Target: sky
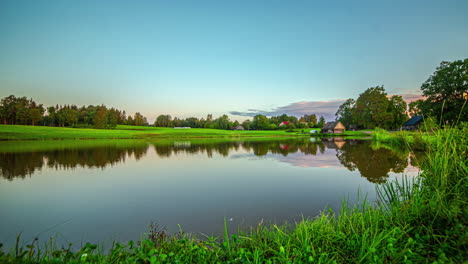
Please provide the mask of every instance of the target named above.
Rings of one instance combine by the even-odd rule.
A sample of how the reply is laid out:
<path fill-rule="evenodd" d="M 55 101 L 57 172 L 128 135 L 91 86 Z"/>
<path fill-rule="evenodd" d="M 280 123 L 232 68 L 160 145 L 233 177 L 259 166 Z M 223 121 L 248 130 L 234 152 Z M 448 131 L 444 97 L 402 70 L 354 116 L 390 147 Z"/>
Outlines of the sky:
<path fill-rule="evenodd" d="M 356 98 L 367 88 L 383 84 L 388 94 L 400 94 L 408 98 L 418 98 L 420 86 L 435 70 L 441 61 L 451 61 L 468 58 L 468 1 L 300 1 L 241 1 L 198 0 L 186 1 L 140 1 L 2 0 L 0 4 L 0 97 L 13 95 L 31 97 L 36 101 L 45 105 L 65 104 L 88 105 L 102 104 L 127 110 L 127 113 L 141 112 L 151 121 L 160 114 L 184 117 L 228 114 L 231 119 L 243 120 L 256 114 L 279 115 L 283 113 L 294 115 L 312 114 L 323 115 L 329 120 L 333 119 L 338 106 L 347 98 Z"/>

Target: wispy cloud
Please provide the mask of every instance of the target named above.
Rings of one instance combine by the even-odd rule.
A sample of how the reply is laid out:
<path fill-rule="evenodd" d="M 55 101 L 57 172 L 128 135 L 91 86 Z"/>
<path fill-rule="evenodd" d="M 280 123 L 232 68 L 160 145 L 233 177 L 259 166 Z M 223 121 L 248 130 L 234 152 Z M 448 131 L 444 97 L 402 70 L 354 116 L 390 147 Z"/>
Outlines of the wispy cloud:
<path fill-rule="evenodd" d="M 230 111 L 229 113 L 232 115 L 249 117 L 253 117 L 260 114 L 268 116 L 278 116 L 284 114 L 290 115 L 298 117 L 302 116 L 305 114 L 316 114 L 318 117 L 323 116 L 327 120 L 335 120 L 335 114 L 338 108 L 345 100 L 343 99 L 334 99 L 336 100 L 322 101 L 307 101 L 295 102 L 287 105 L 274 108 L 269 110 L 251 109 L 247 109 L 247 111 Z M 398 94 L 408 103 L 420 99 L 424 98 L 421 94 Z"/>
<path fill-rule="evenodd" d="M 407 103 L 408 103 L 419 100 L 420 99 L 425 99 L 425 97 L 420 94 L 396 94 L 402 96 L 403 100 Z M 392 96 L 394 95 L 390 95 L 388 96 Z"/>
<path fill-rule="evenodd" d="M 246 111 L 230 111 L 229 113 L 233 115 L 251 117 L 260 114 L 268 116 L 278 116 L 284 114 L 295 116 L 299 117 L 305 114 L 316 114 L 318 118 L 323 115 L 326 120 L 331 120 L 335 118 L 334 115 L 338 107 L 346 100 L 338 99 L 339 100 L 321 101 L 304 101 L 292 103 L 288 105 L 275 108 L 269 110 L 249 109 Z"/>

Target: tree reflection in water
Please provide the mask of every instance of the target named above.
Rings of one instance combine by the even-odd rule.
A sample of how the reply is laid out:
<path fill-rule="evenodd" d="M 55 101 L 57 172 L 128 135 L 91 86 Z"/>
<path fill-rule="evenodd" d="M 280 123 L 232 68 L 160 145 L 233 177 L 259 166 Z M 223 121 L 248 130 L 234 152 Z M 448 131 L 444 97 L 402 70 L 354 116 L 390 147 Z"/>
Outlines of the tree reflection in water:
<path fill-rule="evenodd" d="M 370 142 L 350 141 L 337 151 L 336 156 L 342 165 L 351 171 L 358 170 L 362 176 L 371 182 L 376 183 L 384 183 L 388 177 L 388 172 L 402 173 L 408 166 L 408 159 L 409 151 L 401 151 L 393 150 L 381 147 L 376 149 Z"/>
<path fill-rule="evenodd" d="M 382 183 L 386 181 L 389 172 L 401 173 L 409 165 L 408 158 L 410 152 L 402 150 L 394 150 L 387 147 L 377 146 L 368 141 L 350 140 L 346 141 L 340 138 L 333 138 L 318 140 L 311 140 L 307 138 L 301 139 L 248 141 L 199 141 L 166 141 L 147 143 L 130 144 L 123 146 L 112 145 L 86 148 L 63 148 L 56 150 L 51 150 L 24 152 L 0 152 L 0 173 L 2 177 L 8 180 L 30 176 L 45 167 L 56 169 L 95 168 L 103 168 L 124 162 L 128 158 L 140 159 L 146 155 L 151 145 L 159 158 L 169 158 L 181 153 L 188 154 L 206 154 L 209 158 L 216 154 L 225 157 L 242 152 L 250 153 L 256 156 L 284 157 L 276 159 L 282 162 L 287 162 L 294 165 L 294 161 L 299 155 L 306 156 L 305 167 L 321 167 L 320 160 L 313 157 L 321 155 L 321 160 L 332 159 L 336 164 L 340 164 L 351 171 L 358 170 L 362 176 L 374 183 Z M 424 158 L 424 154 L 418 153 L 412 156 L 411 164 L 416 165 L 416 159 L 420 163 Z"/>

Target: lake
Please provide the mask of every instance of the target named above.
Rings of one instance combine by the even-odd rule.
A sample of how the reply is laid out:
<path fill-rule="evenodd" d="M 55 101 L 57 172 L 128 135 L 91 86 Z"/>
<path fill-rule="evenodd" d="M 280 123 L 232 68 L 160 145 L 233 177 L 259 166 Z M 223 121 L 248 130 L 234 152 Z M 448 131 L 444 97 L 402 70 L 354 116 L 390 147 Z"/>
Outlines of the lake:
<path fill-rule="evenodd" d="M 281 224 L 315 216 L 328 207 L 338 211 L 344 198 L 351 203 L 357 202 L 358 191 L 370 201 L 376 201 L 376 186 L 406 174 L 410 176 L 418 175 L 417 162 L 424 155 L 401 150 L 397 150 L 368 141 L 333 139 L 300 138 L 296 139 L 266 139 L 231 141 L 219 139 L 140 141 L 135 140 L 31 141 L 12 141 L 0 142 L 0 241 L 8 247 L 14 244 L 15 236 L 21 232 L 25 244 L 37 237 L 44 242 L 53 236 L 60 243 L 110 243 L 114 240 L 122 241 L 137 240 L 147 231 L 152 222 L 174 234 L 181 228 L 186 232 L 218 236 L 222 234 L 224 217 L 228 220 L 229 229 L 234 230 L 256 225 L 260 222 Z"/>

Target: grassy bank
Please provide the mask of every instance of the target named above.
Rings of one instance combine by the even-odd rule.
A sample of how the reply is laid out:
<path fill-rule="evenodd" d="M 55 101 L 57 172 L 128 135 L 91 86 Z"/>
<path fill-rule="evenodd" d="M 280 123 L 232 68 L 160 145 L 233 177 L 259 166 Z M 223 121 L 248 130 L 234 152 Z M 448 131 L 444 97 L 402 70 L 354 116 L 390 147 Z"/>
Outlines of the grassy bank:
<path fill-rule="evenodd" d="M 228 138 L 251 137 L 281 137 L 304 136 L 309 136 L 306 134 L 301 134 L 299 130 L 292 132 L 287 132 L 283 130 L 261 131 L 248 130 L 240 131 L 195 128 L 193 129 L 181 129 L 131 126 L 118 126 L 114 129 L 92 129 L 72 128 L 54 127 L 32 126 L 6 125 L 0 125 L 0 140 L 44 140 L 85 139 L 144 139 L 177 138 Z"/>
<path fill-rule="evenodd" d="M 425 150 L 431 143 L 435 143 L 437 139 L 436 134 L 433 132 L 415 132 L 405 131 L 389 132 L 385 130 L 377 128 L 378 129 L 373 130 L 371 136 L 372 140 L 379 142 L 382 142 L 391 146 L 400 148 L 405 147 L 409 148 L 413 150 Z M 442 130 L 436 133 L 444 133 Z"/>
<path fill-rule="evenodd" d="M 427 162 L 422 164 L 423 172 L 419 178 L 385 184 L 379 188 L 379 200 L 377 204 L 372 204 L 364 200 L 358 205 L 350 206 L 344 203 L 340 212 L 325 211 L 319 216 L 313 219 L 306 219 L 293 225 L 275 226 L 266 226 L 261 224 L 243 232 L 230 235 L 226 227 L 223 238 L 209 238 L 201 240 L 183 233 L 170 236 L 158 229 L 153 229 L 139 243 L 114 244 L 111 250 L 103 252 L 94 245 L 88 244 L 78 250 L 56 247 L 53 243 L 39 247 L 37 240 L 24 248 L 19 246 L 9 251 L 0 253 L 0 263 L 461 263 L 468 260 L 467 206 L 468 188 L 467 180 L 468 168 L 466 163 L 467 149 L 467 131 L 459 130 L 447 130 L 437 132 L 427 150 L 428 154 Z"/>

